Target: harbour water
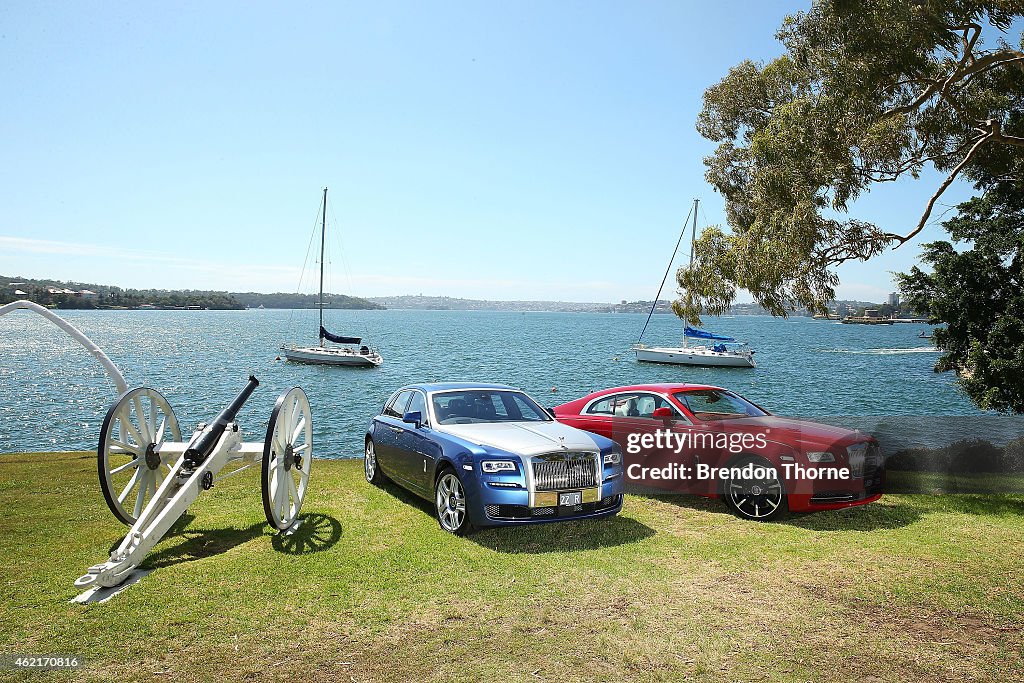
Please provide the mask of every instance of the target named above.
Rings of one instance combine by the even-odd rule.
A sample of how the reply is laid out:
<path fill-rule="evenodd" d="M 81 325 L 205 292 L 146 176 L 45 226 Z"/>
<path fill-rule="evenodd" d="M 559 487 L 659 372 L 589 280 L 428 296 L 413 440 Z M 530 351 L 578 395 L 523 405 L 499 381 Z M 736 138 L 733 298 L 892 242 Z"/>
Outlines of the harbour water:
<path fill-rule="evenodd" d="M 366 422 L 395 388 L 414 381 L 469 380 L 507 383 L 525 389 L 545 405 L 554 406 L 600 388 L 642 382 L 674 381 L 717 384 L 737 391 L 775 413 L 787 415 L 911 417 L 970 416 L 973 424 L 983 415 L 956 388 L 951 375 L 932 372 L 937 353 L 928 341 L 916 337 L 927 325 L 857 326 L 800 318 L 781 320 L 754 315 L 708 319 L 710 329 L 750 341 L 757 351 L 757 369 L 707 369 L 637 363 L 629 349 L 643 325 L 644 315 L 610 314 L 433 311 L 329 311 L 327 316 L 332 332 L 362 336 L 379 347 L 386 361 L 379 369 L 355 369 L 293 364 L 277 360 L 282 342 L 315 343 L 316 311 L 249 310 L 245 311 L 65 311 L 61 314 L 92 338 L 122 370 L 130 386 L 148 385 L 165 394 L 185 431 L 212 418 L 243 387 L 250 372 L 262 383 L 239 417 L 248 440 L 260 441 L 277 395 L 295 385 L 305 388 L 313 407 L 316 457 L 360 456 Z M 17 312 L 0 319 L 0 452 L 94 449 L 104 414 L 115 397 L 114 386 L 94 359 L 60 330 L 33 313 Z M 654 316 L 643 341 L 649 344 L 678 344 L 682 325 L 673 315 Z"/>

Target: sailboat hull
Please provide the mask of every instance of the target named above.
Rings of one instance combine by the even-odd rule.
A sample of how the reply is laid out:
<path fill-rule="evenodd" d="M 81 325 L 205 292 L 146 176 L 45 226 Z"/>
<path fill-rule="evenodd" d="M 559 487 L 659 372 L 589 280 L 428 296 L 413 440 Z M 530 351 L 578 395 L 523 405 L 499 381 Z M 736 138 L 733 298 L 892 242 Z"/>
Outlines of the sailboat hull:
<path fill-rule="evenodd" d="M 677 365 L 685 365 L 707 367 L 742 367 L 751 368 L 756 367 L 752 351 L 732 351 L 718 352 L 702 347 L 638 347 L 634 349 L 637 361 Z"/>
<path fill-rule="evenodd" d="M 363 353 L 358 350 L 344 347 L 289 347 L 284 349 L 284 355 L 288 361 L 304 363 L 356 367 L 376 367 L 382 364 L 382 357 L 374 351 Z"/>

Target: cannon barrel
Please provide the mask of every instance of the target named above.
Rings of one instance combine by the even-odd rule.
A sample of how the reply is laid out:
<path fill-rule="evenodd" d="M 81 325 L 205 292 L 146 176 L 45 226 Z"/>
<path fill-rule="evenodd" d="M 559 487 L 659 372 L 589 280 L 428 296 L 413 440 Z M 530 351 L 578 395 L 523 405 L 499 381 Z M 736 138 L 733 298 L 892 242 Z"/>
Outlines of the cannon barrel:
<path fill-rule="evenodd" d="M 246 386 L 218 416 L 191 446 L 183 453 L 186 466 L 191 469 L 203 463 L 212 452 L 225 430 L 227 425 L 235 420 L 237 414 L 260 383 L 255 376 L 250 376 Z"/>

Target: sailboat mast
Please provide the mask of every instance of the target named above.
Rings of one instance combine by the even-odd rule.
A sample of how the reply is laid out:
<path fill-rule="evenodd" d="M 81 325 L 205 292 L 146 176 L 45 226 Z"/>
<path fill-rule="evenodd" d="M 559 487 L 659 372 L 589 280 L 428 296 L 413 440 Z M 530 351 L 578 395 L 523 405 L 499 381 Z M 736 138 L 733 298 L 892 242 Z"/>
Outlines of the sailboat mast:
<path fill-rule="evenodd" d="M 654 313 L 663 288 L 671 269 L 671 267 L 675 259 L 685 235 L 685 231 L 689 216 L 684 222 L 678 239 L 669 261 L 664 275 L 653 302 L 646 321 L 636 343 L 640 343 Z M 692 259 L 692 246 L 691 248 L 691 261 Z"/>
<path fill-rule="evenodd" d="M 323 288 L 324 266 L 325 237 L 326 223 L 326 209 L 327 188 L 325 187 L 323 191 L 322 221 L 321 240 L 320 271 L 319 294 L 319 308 L 320 330 L 323 330 Z M 323 338 L 319 330 L 318 331 L 320 346 L 323 346 Z"/>
<path fill-rule="evenodd" d="M 695 198 L 693 210 L 693 224 L 691 238 L 689 262 L 689 266 L 692 267 L 694 251 L 694 246 L 696 237 L 697 217 L 699 198 Z M 684 348 L 688 347 L 688 338 L 686 335 L 684 329 L 683 342 L 683 346 Z"/>
<path fill-rule="evenodd" d="M 699 198 L 695 198 L 694 202 L 693 219 L 693 223 L 690 248 L 689 265 L 692 267 L 694 252 L 694 246 L 696 238 L 697 216 L 699 202 Z"/>

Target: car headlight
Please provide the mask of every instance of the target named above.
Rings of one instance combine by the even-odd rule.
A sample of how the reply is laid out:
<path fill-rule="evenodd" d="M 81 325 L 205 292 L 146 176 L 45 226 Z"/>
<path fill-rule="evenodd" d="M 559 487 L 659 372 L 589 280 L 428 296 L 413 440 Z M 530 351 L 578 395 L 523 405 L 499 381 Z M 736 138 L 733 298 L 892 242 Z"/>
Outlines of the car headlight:
<path fill-rule="evenodd" d="M 809 461 L 813 463 L 818 463 L 835 462 L 835 456 L 830 452 L 806 452 L 806 456 Z"/>
<path fill-rule="evenodd" d="M 613 450 L 603 456 L 603 463 L 607 465 L 620 464 L 622 457 L 621 451 L 617 450 Z"/>
<path fill-rule="evenodd" d="M 481 464 L 483 472 L 487 473 L 510 472 L 515 472 L 517 469 L 516 465 L 513 461 L 505 460 L 493 460 L 491 461 L 483 461 Z"/>

